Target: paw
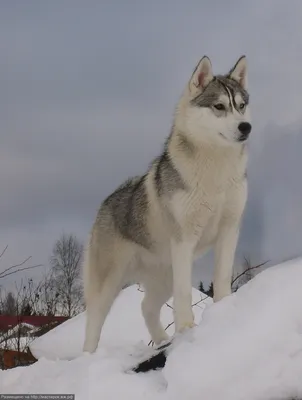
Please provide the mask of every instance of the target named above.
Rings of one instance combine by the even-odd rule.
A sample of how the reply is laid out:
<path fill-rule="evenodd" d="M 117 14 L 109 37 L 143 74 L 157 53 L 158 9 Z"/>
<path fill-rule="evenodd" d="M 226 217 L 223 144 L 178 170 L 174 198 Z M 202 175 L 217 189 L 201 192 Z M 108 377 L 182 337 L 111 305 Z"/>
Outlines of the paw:
<path fill-rule="evenodd" d="M 175 313 L 175 324 L 176 332 L 180 333 L 193 328 L 195 326 L 194 319 L 194 315 L 191 307 L 188 311 L 189 312 L 183 312 L 179 314 Z"/>
<path fill-rule="evenodd" d="M 219 301 L 232 294 L 232 290 L 230 285 L 217 285 L 214 290 L 213 301 L 214 303 Z"/>
<path fill-rule="evenodd" d="M 230 291 L 225 291 L 224 293 L 214 294 L 213 298 L 213 302 L 215 303 L 222 300 L 226 297 L 232 294 L 232 292 Z"/>
<path fill-rule="evenodd" d="M 92 354 L 96 352 L 98 345 L 97 343 L 95 346 L 95 344 L 88 341 L 85 341 L 82 351 L 85 354 Z"/>
<path fill-rule="evenodd" d="M 192 317 L 190 318 L 191 317 L 181 320 L 183 321 L 177 321 L 176 325 L 176 332 L 178 333 L 182 333 L 195 327 L 196 325 L 194 321 L 194 317 L 192 312 Z"/>
<path fill-rule="evenodd" d="M 182 323 L 178 328 L 178 332 L 182 333 L 183 332 L 189 329 L 191 329 L 197 325 L 193 322 L 195 321 L 187 321 L 189 322 Z"/>
<path fill-rule="evenodd" d="M 163 330 L 159 335 L 159 333 L 152 338 L 153 341 L 157 346 L 162 344 L 170 340 L 170 336 Z"/>

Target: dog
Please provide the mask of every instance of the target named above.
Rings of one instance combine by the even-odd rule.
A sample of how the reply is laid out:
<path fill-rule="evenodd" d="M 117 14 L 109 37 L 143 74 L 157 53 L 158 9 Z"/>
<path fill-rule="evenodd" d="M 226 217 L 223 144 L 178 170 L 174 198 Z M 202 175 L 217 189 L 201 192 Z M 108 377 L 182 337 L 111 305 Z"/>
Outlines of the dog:
<path fill-rule="evenodd" d="M 141 307 L 146 326 L 154 343 L 158 345 L 170 340 L 160 321 L 160 311 L 165 302 L 173 296 L 173 307 L 175 327 L 175 336 L 194 326 L 194 316 L 192 310 L 192 262 L 213 247 L 215 256 L 214 277 L 213 281 L 214 293 L 213 301 L 217 302 L 230 294 L 234 260 L 242 218 L 247 198 L 247 143 L 252 128 L 250 115 L 246 56 L 241 56 L 231 70 L 224 75 L 214 75 L 209 57 L 205 56 L 198 63 L 184 89 L 176 106 L 171 130 L 165 141 L 161 154 L 153 160 L 143 175 L 128 179 L 102 202 L 89 235 L 83 267 L 84 293 L 86 308 L 86 325 L 83 352 L 94 353 L 98 346 L 103 325 L 113 303 L 125 284 L 130 281 L 142 284 L 146 292 Z"/>

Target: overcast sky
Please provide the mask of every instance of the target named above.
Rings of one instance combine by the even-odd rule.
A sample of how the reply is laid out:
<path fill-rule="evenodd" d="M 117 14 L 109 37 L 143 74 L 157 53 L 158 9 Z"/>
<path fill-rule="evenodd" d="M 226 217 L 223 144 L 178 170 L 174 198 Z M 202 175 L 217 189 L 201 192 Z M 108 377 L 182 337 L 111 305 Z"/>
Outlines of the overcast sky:
<path fill-rule="evenodd" d="M 0 6 L 0 177 L 1 185 L 0 208 L 0 248 L 9 247 L 0 264 L 1 269 L 32 255 L 32 262 L 47 264 L 53 242 L 64 232 L 76 234 L 82 241 L 86 239 L 100 202 L 127 177 L 143 173 L 151 160 L 160 151 L 171 125 L 173 109 L 196 63 L 205 54 L 211 58 L 215 74 L 227 72 L 243 53 L 248 57 L 250 95 L 253 120 L 248 176 L 250 180 L 249 199 L 245 214 L 237 256 L 248 255 L 256 262 L 269 259 L 275 262 L 301 253 L 302 221 L 301 154 L 302 146 L 302 115 L 301 111 L 302 75 L 302 35 L 301 24 L 302 2 L 298 0 L 210 1 L 191 0 L 149 1 L 119 0 L 114 1 L 66 0 L 62 1 L 2 0 Z M 207 260 L 202 267 L 194 271 L 194 281 L 211 279 L 212 265 Z"/>

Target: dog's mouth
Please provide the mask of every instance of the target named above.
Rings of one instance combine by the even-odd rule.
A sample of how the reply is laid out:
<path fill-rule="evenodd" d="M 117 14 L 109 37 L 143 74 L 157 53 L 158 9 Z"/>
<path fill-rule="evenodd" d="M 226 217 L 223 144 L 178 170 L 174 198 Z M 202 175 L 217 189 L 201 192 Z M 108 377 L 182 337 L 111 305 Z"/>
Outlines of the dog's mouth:
<path fill-rule="evenodd" d="M 234 139 L 234 142 L 241 143 L 246 142 L 248 138 L 248 134 L 246 138 L 245 136 L 243 139 L 243 137 L 236 139 Z M 230 138 L 229 140 L 223 133 L 219 132 L 218 131 L 220 137 L 221 136 L 225 141 L 230 142 Z"/>
<path fill-rule="evenodd" d="M 237 140 L 239 142 L 243 142 L 247 141 L 247 140 L 249 136 L 249 134 L 244 134 L 240 136 Z"/>

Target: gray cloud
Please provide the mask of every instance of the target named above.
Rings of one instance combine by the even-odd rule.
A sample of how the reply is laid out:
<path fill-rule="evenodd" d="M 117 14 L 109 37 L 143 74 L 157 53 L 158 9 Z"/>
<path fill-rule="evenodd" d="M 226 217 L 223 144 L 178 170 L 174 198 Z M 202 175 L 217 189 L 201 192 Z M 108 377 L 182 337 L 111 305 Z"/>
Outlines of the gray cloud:
<path fill-rule="evenodd" d="M 254 127 L 251 148 L 249 176 L 251 181 L 249 199 L 243 226 L 239 255 L 248 251 L 256 258 L 285 258 L 299 251 L 302 224 L 300 207 L 302 194 L 299 184 L 301 129 L 300 97 L 302 82 L 299 78 L 302 67 L 300 18 L 302 7 L 301 1 L 291 0 L 291 8 L 283 1 L 272 0 L 244 3 L 238 0 L 209 2 L 205 5 L 198 1 L 180 2 L 126 2 L 92 1 L 30 2 L 4 1 L 0 6 L 1 63 L 0 86 L 0 178 L 2 186 L 0 201 L 0 245 L 10 244 L 13 259 L 22 257 L 28 251 L 39 262 L 46 262 L 53 240 L 63 231 L 73 231 L 85 239 L 100 202 L 127 176 L 142 173 L 160 149 L 170 128 L 173 108 L 198 59 L 206 54 L 211 58 L 215 72 L 228 71 L 242 53 L 248 56 Z"/>

